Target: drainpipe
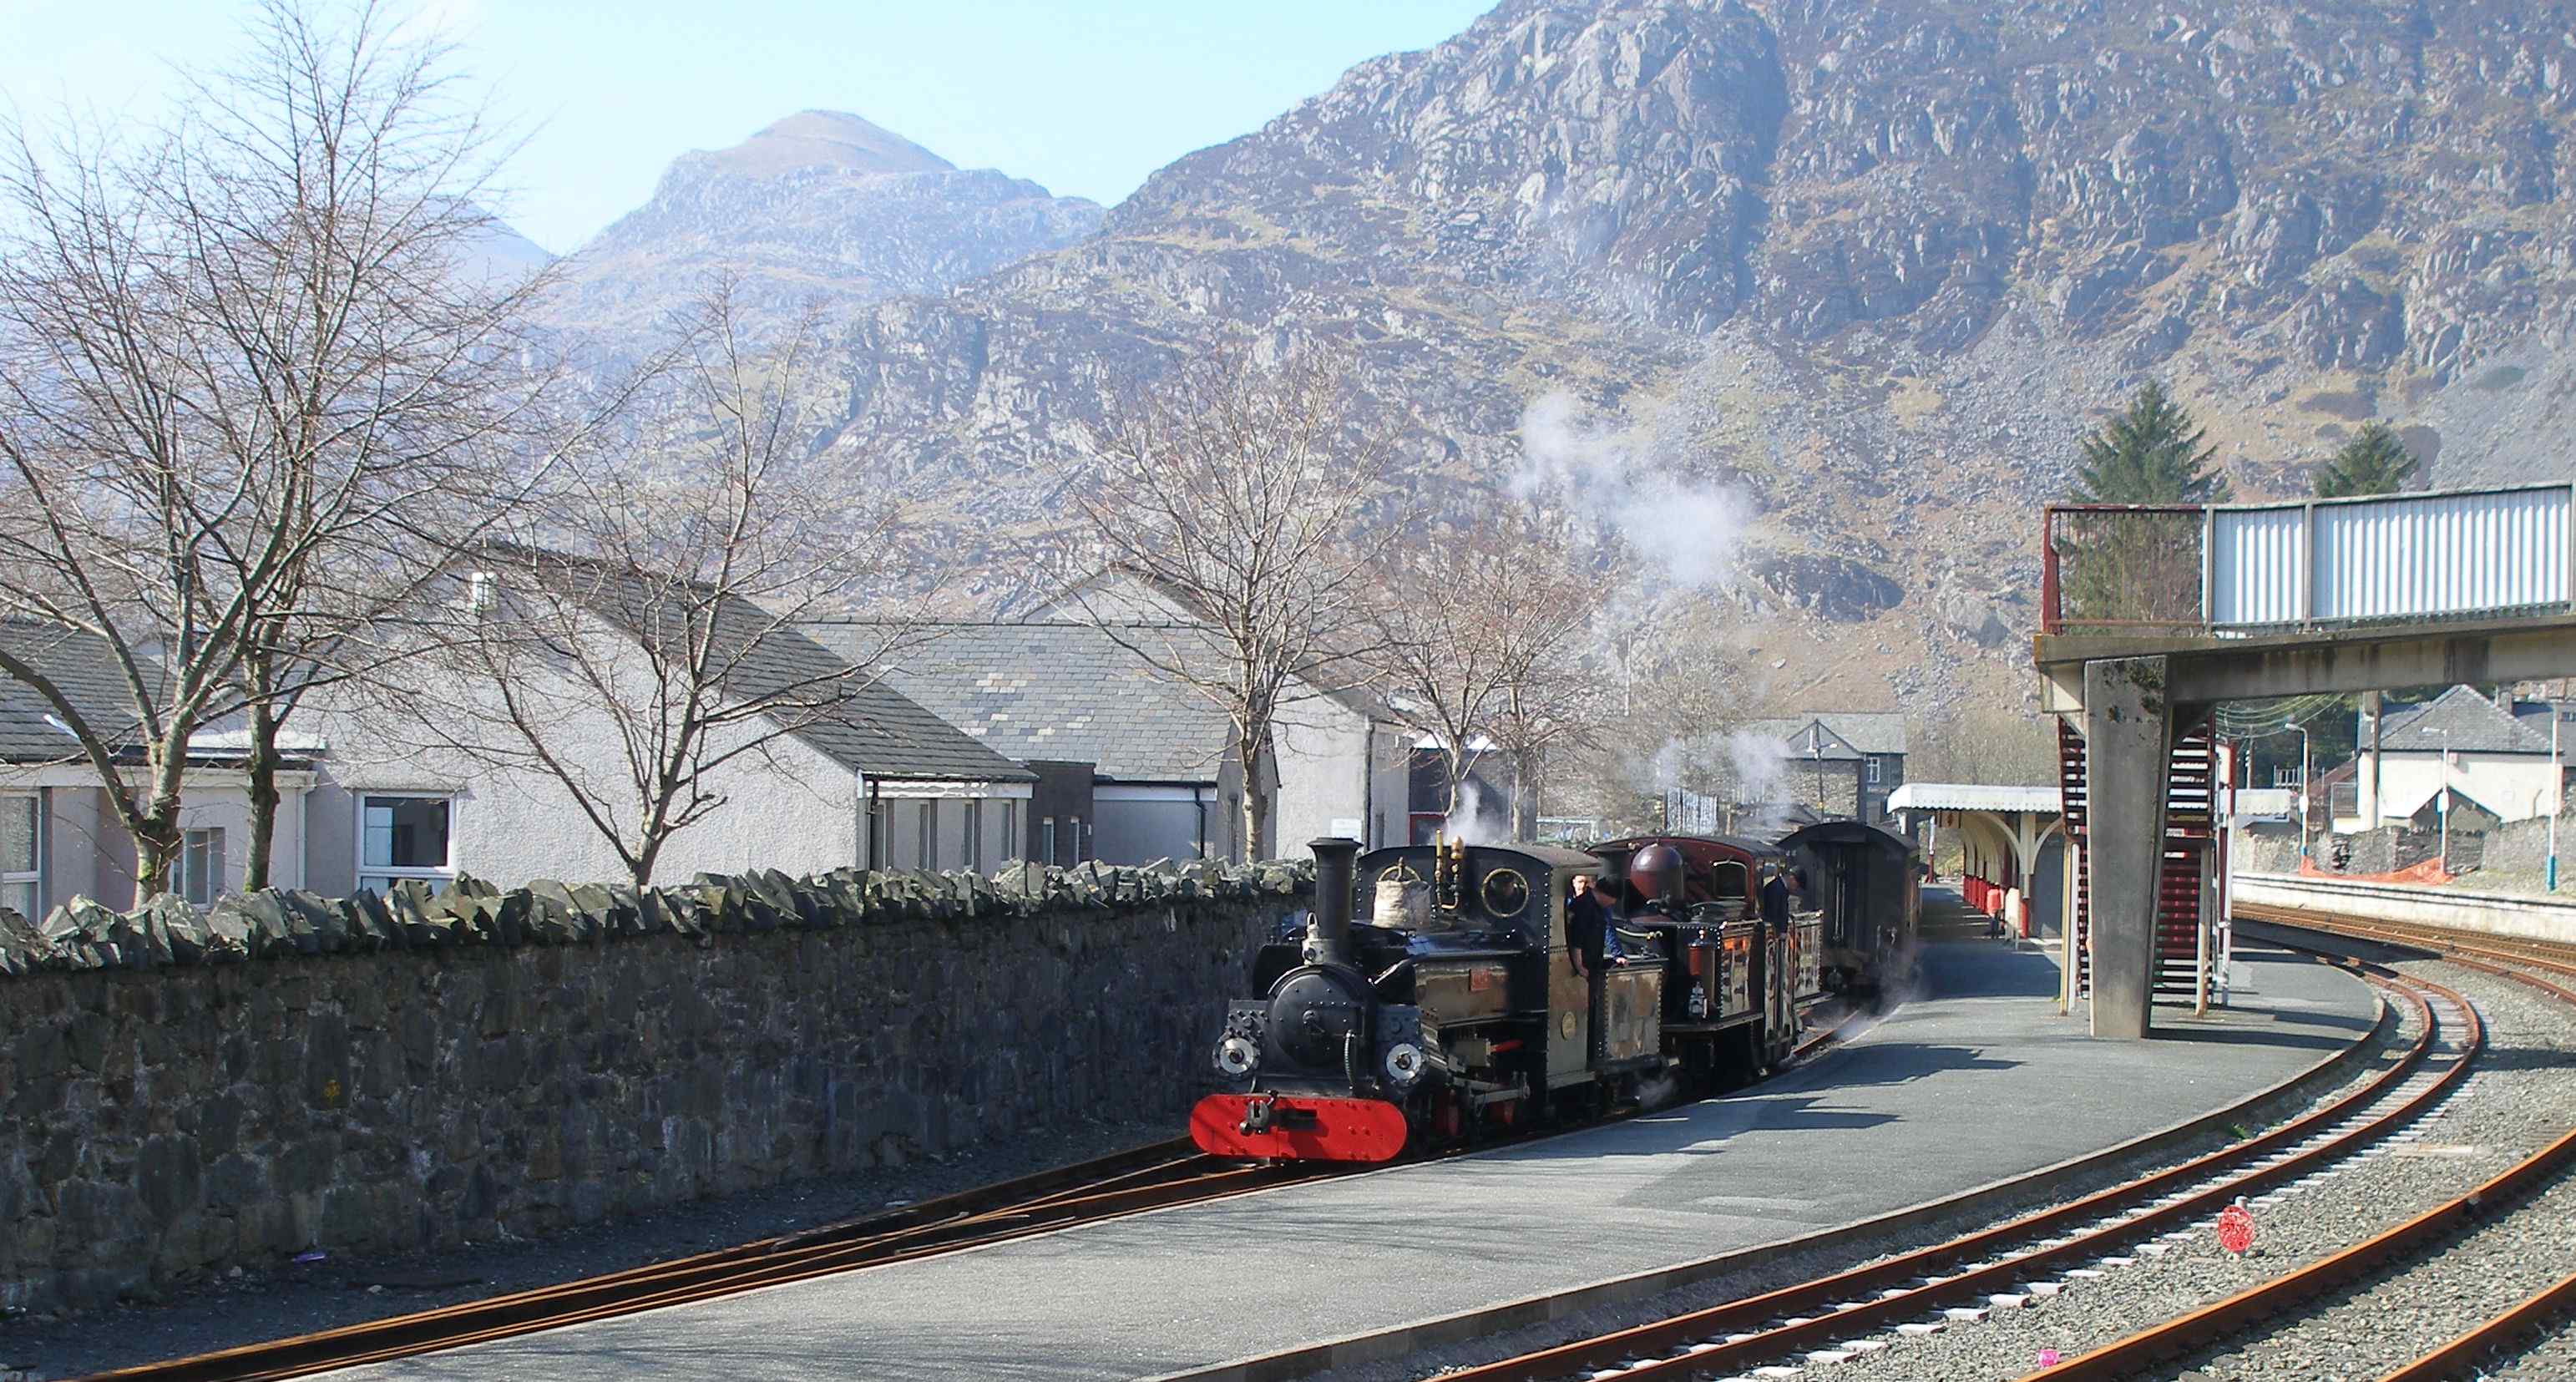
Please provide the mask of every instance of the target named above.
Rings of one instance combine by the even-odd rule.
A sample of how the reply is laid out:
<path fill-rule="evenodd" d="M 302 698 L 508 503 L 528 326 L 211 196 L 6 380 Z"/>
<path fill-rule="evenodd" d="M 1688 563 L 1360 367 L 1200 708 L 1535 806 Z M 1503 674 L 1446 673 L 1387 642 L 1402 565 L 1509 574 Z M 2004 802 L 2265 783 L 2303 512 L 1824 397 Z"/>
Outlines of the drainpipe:
<path fill-rule="evenodd" d="M 1374 777 L 1375 769 L 1374 750 L 1378 723 L 1372 718 L 1364 718 L 1363 761 L 1362 769 L 1363 807 L 1361 836 L 1365 847 L 1375 848 Z"/>
<path fill-rule="evenodd" d="M 1205 860 L 1208 850 L 1207 825 L 1207 805 L 1201 785 L 1193 784 L 1192 789 L 1194 806 L 1197 818 L 1196 846 L 1199 857 Z"/>

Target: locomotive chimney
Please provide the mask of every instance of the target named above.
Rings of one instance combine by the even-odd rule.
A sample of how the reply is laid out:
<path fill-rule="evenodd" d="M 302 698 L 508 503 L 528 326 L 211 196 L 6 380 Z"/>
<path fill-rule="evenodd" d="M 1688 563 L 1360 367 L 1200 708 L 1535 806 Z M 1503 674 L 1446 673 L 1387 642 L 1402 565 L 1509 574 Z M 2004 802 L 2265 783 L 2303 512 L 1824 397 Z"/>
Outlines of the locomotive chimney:
<path fill-rule="evenodd" d="M 1360 848 L 1359 842 L 1338 836 L 1311 840 L 1309 846 L 1316 860 L 1316 900 L 1310 923 L 1305 959 L 1310 963 L 1350 964 L 1351 959 L 1349 934 L 1352 918 L 1355 857 Z"/>

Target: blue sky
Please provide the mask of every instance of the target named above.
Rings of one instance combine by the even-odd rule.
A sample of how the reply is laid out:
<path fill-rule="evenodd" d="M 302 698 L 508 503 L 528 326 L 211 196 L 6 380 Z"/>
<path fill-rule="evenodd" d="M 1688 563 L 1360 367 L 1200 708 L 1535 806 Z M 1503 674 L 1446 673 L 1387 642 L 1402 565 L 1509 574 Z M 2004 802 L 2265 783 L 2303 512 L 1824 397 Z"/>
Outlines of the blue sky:
<path fill-rule="evenodd" d="M 462 61 L 533 134 L 509 170 L 508 219 L 548 249 L 564 252 L 648 196 L 661 169 L 683 150 L 729 146 L 776 118 L 806 108 L 850 110 L 967 167 L 995 167 L 1057 191 L 1113 203 L 1174 157 L 1250 131 L 1372 55 L 1426 47 L 1464 28 L 1494 0 L 1303 0 L 1256 5 L 1218 0 L 953 0 L 947 4 L 830 3 L 822 0 L 430 0 L 419 8 L 465 46 Z M 203 0 L 0 0 L 0 106 L 39 119 L 69 101 L 112 115 L 160 110 L 170 62 L 221 57 L 233 48 L 247 7 Z"/>

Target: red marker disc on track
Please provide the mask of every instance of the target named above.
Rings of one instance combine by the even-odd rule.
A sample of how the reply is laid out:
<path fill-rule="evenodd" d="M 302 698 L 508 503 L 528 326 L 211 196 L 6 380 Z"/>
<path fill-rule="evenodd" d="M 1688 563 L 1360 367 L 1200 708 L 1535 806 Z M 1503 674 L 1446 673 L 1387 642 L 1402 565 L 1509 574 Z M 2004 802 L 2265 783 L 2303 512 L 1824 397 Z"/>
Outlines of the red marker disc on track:
<path fill-rule="evenodd" d="M 2231 1254 L 2240 1256 L 2250 1249 L 2256 1236 L 2253 1216 L 2242 1205 L 2230 1205 L 2221 1211 L 2217 1220 L 2217 1236 L 2220 1246 Z"/>

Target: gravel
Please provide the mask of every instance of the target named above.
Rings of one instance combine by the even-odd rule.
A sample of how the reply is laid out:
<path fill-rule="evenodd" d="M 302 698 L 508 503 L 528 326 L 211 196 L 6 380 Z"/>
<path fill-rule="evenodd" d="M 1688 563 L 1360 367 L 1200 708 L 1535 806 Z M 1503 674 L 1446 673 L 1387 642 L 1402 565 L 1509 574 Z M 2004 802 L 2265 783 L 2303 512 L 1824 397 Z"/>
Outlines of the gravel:
<path fill-rule="evenodd" d="M 1590 1310 L 1514 1331 L 1418 1350 L 1401 1358 L 1350 1366 L 1314 1375 L 1326 1382 L 1405 1382 L 1737 1300 L 1908 1252 L 1920 1247 L 2067 1202 L 2162 1167 L 2185 1162 L 2330 1103 L 2374 1075 L 2395 1053 L 2412 1044 L 2418 1025 L 2408 1008 L 2403 1018 L 2366 1044 L 2367 1058 L 2346 1068 L 2342 1078 L 2329 1075 L 2248 1111 L 2241 1123 L 2102 1167 L 2077 1181 L 2041 1192 L 2014 1194 L 1934 1220 L 1857 1242 L 1764 1257 L 1744 1270 L 1651 1298 Z M 1855 1375 L 1849 1363 L 1829 1374 L 1834 1380 Z"/>
<path fill-rule="evenodd" d="M 2288 1272 L 2460 1195 L 2566 1131 L 2576 1116 L 2576 1017 L 2555 1001 L 2511 983 L 2433 961 L 2400 966 L 2469 995 L 2488 1023 L 2488 1048 L 2459 1089 L 2418 1124 L 2424 1136 L 2387 1153 L 2346 1159 L 2334 1179 L 2257 1209 L 2258 1241 L 2244 1260 L 2229 1257 L 2203 1224 L 2193 1238 L 2069 1286 L 2062 1295 L 1918 1339 L 1873 1332 L 1891 1346 L 1833 1368 L 1835 1382 L 2019 1376 L 2044 1365 L 2043 1349 L 2071 1357 Z M 2576 1179 L 2562 1174 L 2536 1201 L 2447 1245 L 2423 1266 L 2355 1284 L 2269 1324 L 2262 1339 L 2236 1342 L 2165 1367 L 2155 1376 L 2207 1379 L 2271 1376 L 2329 1379 L 2378 1377 L 2565 1274 L 2576 1262 Z"/>
<path fill-rule="evenodd" d="M 1173 1137 L 1178 1131 L 1169 1120 L 1096 1122 L 1051 1128 L 1045 1136 L 995 1143 L 903 1166 L 813 1178 L 758 1191 L 667 1208 L 645 1216 L 534 1240 L 512 1239 L 423 1256 L 330 1257 L 319 1263 L 249 1273 L 154 1304 L 133 1304 L 64 1316 L 47 1314 L 0 1319 L 0 1379 L 22 1370 L 32 1379 L 63 1378 L 243 1345 L 588 1277 L 870 1213 Z"/>
<path fill-rule="evenodd" d="M 2541 1334 L 2522 1349 L 2487 1366 L 2486 1382 L 2557 1382 L 2576 1377 L 2576 1318 L 2562 1318 L 2555 1329 Z"/>

